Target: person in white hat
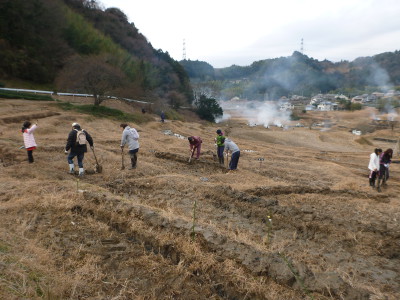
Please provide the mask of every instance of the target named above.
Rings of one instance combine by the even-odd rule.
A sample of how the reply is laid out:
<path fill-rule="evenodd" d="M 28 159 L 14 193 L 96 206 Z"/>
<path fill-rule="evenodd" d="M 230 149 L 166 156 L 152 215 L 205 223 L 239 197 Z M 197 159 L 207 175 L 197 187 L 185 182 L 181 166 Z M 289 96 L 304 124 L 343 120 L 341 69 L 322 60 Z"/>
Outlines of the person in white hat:
<path fill-rule="evenodd" d="M 72 123 L 72 129 L 69 134 L 67 139 L 67 143 L 65 149 L 65 153 L 68 154 L 69 149 L 70 151 L 67 160 L 69 164 L 69 173 L 74 175 L 75 171 L 73 158 L 77 157 L 79 169 L 79 176 L 84 176 L 84 168 L 83 163 L 84 155 L 87 151 L 87 147 L 86 143 L 88 143 L 93 150 L 93 140 L 89 133 L 81 128 L 78 123 Z"/>

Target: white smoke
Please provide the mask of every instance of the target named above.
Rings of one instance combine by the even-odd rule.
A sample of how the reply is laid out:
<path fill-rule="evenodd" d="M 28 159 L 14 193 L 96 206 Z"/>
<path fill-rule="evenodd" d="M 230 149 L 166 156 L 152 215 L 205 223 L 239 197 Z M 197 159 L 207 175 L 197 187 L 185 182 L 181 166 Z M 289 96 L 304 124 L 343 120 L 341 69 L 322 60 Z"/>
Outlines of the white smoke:
<path fill-rule="evenodd" d="M 232 116 L 246 119 L 249 126 L 261 125 L 267 128 L 270 126 L 275 126 L 282 127 L 290 121 L 290 111 L 280 110 L 280 106 L 277 102 L 265 101 L 267 102 L 249 101 L 225 101 L 219 103 L 225 112 L 220 121 L 230 119 Z"/>
<path fill-rule="evenodd" d="M 223 115 L 221 117 L 217 117 L 215 120 L 215 121 L 217 124 L 223 121 L 225 121 L 231 118 L 231 115 L 228 113 L 227 113 L 224 111 Z"/>

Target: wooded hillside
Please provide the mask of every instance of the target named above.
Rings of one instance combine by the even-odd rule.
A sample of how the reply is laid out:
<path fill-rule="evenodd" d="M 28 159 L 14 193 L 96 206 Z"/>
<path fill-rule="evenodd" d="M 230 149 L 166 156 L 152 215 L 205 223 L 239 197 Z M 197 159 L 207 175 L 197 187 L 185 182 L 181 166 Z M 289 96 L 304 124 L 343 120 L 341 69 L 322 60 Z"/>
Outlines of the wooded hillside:
<path fill-rule="evenodd" d="M 117 8 L 102 10 L 98 1 L 76 0 L 5 0 L 0 2 L 0 54 L 2 58 L 0 62 L 0 82 L 4 85 L 10 86 L 22 83 L 27 86 L 43 86 L 57 90 L 80 92 L 88 92 L 88 85 L 93 85 L 93 82 L 88 83 L 88 77 L 95 79 L 98 85 L 103 84 L 99 92 L 128 97 L 145 97 L 153 99 L 163 99 L 178 98 L 184 102 L 192 102 L 192 93 L 188 77 L 183 67 L 169 56 L 168 52 L 154 49 L 151 44 L 127 18 L 125 14 Z M 105 87 L 104 82 L 112 82 Z"/>
<path fill-rule="evenodd" d="M 181 62 L 193 81 L 204 90 L 205 86 L 211 90 L 215 97 L 228 99 L 235 96 L 251 99 L 261 100 L 266 98 L 271 99 L 276 99 L 294 94 L 308 96 L 319 93 L 337 92 L 350 95 L 359 93 L 365 90 L 384 89 L 391 89 L 400 84 L 400 51 L 390 52 L 379 54 L 372 57 L 364 57 L 358 58 L 351 62 L 345 61 L 334 63 L 327 60 L 319 61 L 295 51 L 291 56 L 257 61 L 248 66 L 239 66 L 235 65 L 225 68 L 215 69 L 206 62 L 185 60 Z"/>

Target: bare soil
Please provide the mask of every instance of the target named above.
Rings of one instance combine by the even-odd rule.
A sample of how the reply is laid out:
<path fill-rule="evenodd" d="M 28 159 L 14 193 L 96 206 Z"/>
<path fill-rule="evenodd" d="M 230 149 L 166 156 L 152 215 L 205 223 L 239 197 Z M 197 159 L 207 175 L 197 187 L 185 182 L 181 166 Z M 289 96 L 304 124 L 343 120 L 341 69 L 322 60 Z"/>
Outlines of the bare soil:
<path fill-rule="evenodd" d="M 350 299 L 393 300 L 400 299 L 400 203 L 399 164 L 391 164 L 389 181 L 381 193 L 369 187 L 367 166 L 370 154 L 375 147 L 394 148 L 394 144 L 373 140 L 374 137 L 398 139 L 399 130 L 378 130 L 363 137 L 372 145 L 357 142 L 358 137 L 348 131 L 361 122 L 370 124 L 369 111 L 323 114 L 334 124 L 328 132 L 305 127 L 286 130 L 278 128 L 248 127 L 245 120 L 236 119 L 217 125 L 242 148 L 238 172 L 230 173 L 216 161 L 214 141 L 216 125 L 192 122 L 152 122 L 133 126 L 138 129 L 140 136 L 140 149 L 137 169 L 121 171 L 120 122 L 60 110 L 50 102 L 0 99 L 1 122 L 0 137 L 0 299 L 7 299 Z M 68 173 L 68 166 L 63 149 L 72 122 L 79 122 L 94 138 L 96 154 L 104 170 L 100 175 L 94 172 L 95 161 L 92 153 L 87 153 L 84 161 L 88 174 L 82 179 Z M 23 145 L 20 128 L 24 118 L 39 119 L 39 127 L 34 134 L 39 147 L 34 152 L 35 163 L 28 164 L 25 150 L 18 148 Z M 199 135 L 203 140 L 201 160 L 188 162 L 189 150 L 187 141 L 164 133 L 166 129 L 183 136 Z"/>

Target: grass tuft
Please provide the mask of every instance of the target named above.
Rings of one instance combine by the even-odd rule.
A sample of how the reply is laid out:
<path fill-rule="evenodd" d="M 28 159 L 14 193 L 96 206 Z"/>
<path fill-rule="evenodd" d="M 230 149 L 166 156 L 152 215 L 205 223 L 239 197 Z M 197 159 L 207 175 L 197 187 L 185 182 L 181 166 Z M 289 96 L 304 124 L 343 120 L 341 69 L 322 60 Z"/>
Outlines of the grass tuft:
<path fill-rule="evenodd" d="M 32 93 L 24 92 L 9 91 L 5 90 L 0 90 L 0 98 L 15 99 L 21 99 L 39 101 L 54 101 L 54 100 L 51 96 L 47 95 L 40 95 Z"/>
<path fill-rule="evenodd" d="M 150 115 L 146 115 L 139 113 L 133 113 L 133 114 L 122 112 L 124 111 L 103 106 L 87 105 L 74 105 L 70 103 L 66 102 L 58 102 L 57 106 L 64 110 L 71 111 L 75 111 L 80 113 L 87 114 L 93 116 L 97 118 L 108 118 L 112 119 L 126 122 L 143 123 L 153 120 L 153 119 Z"/>

